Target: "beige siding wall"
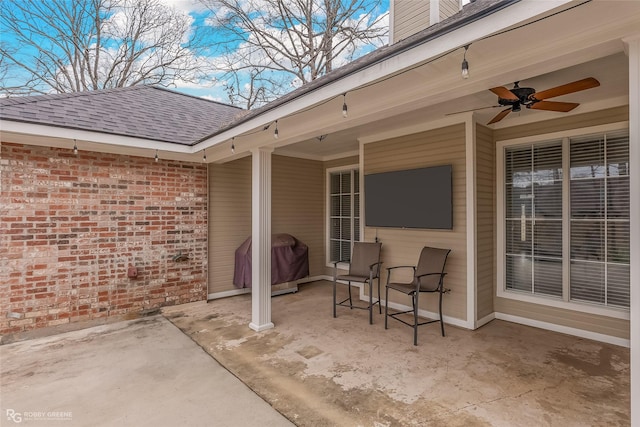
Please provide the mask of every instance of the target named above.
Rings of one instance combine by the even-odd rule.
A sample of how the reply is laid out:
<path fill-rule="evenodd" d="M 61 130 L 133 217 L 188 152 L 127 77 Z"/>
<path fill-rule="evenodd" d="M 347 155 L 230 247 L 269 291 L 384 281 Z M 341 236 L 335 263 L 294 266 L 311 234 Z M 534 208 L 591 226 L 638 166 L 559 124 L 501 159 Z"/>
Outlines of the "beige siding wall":
<path fill-rule="evenodd" d="M 379 228 L 365 228 L 365 241 L 373 241 L 377 235 L 383 245 L 382 261 L 384 267 L 399 265 L 416 265 L 420 250 L 425 245 L 453 249 L 447 262 L 445 286 L 453 291 L 445 297 L 443 312 L 447 315 L 466 321 L 466 213 L 465 133 L 464 124 L 429 131 L 364 145 L 364 174 L 450 164 L 453 168 L 453 230 L 438 230 Z M 427 297 L 420 302 L 421 307 L 437 313 L 437 298 Z M 410 305 L 410 300 L 395 297 L 391 300 Z M 386 280 L 386 269 L 382 278 L 383 284 Z"/>
<path fill-rule="evenodd" d="M 294 236 L 306 244 L 309 248 L 309 264 L 311 276 L 324 274 L 324 225 L 325 221 L 324 216 L 325 199 L 324 192 L 324 171 L 322 162 L 274 155 L 272 162 L 272 233 L 287 233 Z"/>
<path fill-rule="evenodd" d="M 629 321 L 591 314 L 551 307 L 539 304 L 528 303 L 509 299 L 494 297 L 494 308 L 496 312 L 578 329 L 629 339 Z M 494 141 L 505 140 L 554 132 L 625 121 L 629 119 L 628 107 L 618 107 L 600 111 L 551 120 L 541 123 L 530 124 L 501 129 L 494 131 Z"/>
<path fill-rule="evenodd" d="M 428 27 L 430 20 L 430 0 L 391 0 L 394 2 L 393 9 L 393 43 L 397 42 Z"/>
<path fill-rule="evenodd" d="M 460 8 L 460 0 L 440 0 L 439 7 L 439 15 L 441 21 L 453 15 L 458 12 L 459 12 Z"/>
<path fill-rule="evenodd" d="M 209 165 L 209 256 L 209 271 L 208 294 L 216 293 L 235 289 L 233 285 L 234 258 L 235 250 L 251 233 L 251 156 L 223 164 L 213 164 Z"/>
<path fill-rule="evenodd" d="M 477 253 L 476 257 L 477 283 L 477 321 L 494 312 L 493 306 L 495 275 L 495 224 L 495 146 L 493 142 L 493 130 L 477 124 L 476 130 L 476 237 Z"/>
<path fill-rule="evenodd" d="M 237 248 L 251 233 L 251 156 L 223 164 L 213 164 L 209 166 L 209 294 L 233 290 L 234 253 Z M 309 246 L 310 275 L 324 274 L 324 182 L 322 162 L 273 155 L 272 160 L 272 233 L 290 233 Z"/>

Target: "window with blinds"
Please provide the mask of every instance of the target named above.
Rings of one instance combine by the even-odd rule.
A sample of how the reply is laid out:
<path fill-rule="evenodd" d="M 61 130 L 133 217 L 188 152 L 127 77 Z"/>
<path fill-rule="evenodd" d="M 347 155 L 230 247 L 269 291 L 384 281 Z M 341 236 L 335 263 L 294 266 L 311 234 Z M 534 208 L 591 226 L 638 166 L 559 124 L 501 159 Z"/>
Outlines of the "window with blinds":
<path fill-rule="evenodd" d="M 560 300 L 595 304 L 609 307 L 628 308 L 630 284 L 629 251 L 630 220 L 629 213 L 629 139 L 626 130 L 609 133 L 507 147 L 504 152 L 504 290 L 555 298 Z"/>
<path fill-rule="evenodd" d="M 571 205 L 570 222 L 571 234 L 570 247 L 570 300 L 596 303 L 607 306 L 629 307 L 629 282 L 630 278 L 629 239 L 630 232 L 629 155 L 629 140 L 626 134 L 616 133 L 597 136 L 574 138 L 570 139 L 570 201 Z"/>
<path fill-rule="evenodd" d="M 350 259 L 353 242 L 360 240 L 360 220 L 359 216 L 360 208 L 359 179 L 359 173 L 358 168 L 344 171 L 330 172 L 329 178 L 329 262 L 348 260 Z"/>
<path fill-rule="evenodd" d="M 562 142 L 558 141 L 544 145 L 508 148 L 505 155 L 506 234 L 506 288 L 536 294 L 555 296 L 562 296 Z"/>

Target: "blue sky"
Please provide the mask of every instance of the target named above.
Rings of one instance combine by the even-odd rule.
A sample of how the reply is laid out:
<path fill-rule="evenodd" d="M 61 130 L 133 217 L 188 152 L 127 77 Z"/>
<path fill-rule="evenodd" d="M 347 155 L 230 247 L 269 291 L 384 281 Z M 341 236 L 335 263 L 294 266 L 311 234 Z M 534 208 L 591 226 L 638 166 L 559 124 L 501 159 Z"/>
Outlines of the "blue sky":
<path fill-rule="evenodd" d="M 223 102 L 229 102 L 228 97 L 221 84 L 214 79 L 208 79 L 197 84 L 178 80 L 172 89 L 192 95 Z M 164 4 L 173 8 L 182 13 L 190 16 L 192 21 L 191 25 L 194 30 L 209 27 L 208 20 L 211 16 L 211 12 L 204 8 L 198 0 L 159 0 Z M 26 74 L 15 72 L 4 76 L 3 86 L 10 86 L 12 82 L 23 81 L 27 78 Z M 199 60 L 216 63 L 219 53 L 212 49 L 208 51 L 208 56 L 196 57 Z M 0 28 L 0 41 L 5 43 L 13 41 L 9 32 L 4 28 Z M 387 14 L 389 7 L 389 0 L 382 0 L 382 4 L 378 11 L 379 15 Z M 215 32 L 211 31 L 207 34 L 212 46 L 216 46 L 218 41 L 217 37 Z M 375 48 L 371 46 L 359 48 L 357 57 Z M 24 54 L 36 54 L 35 49 L 31 48 L 23 48 L 21 52 Z M 34 36 L 33 40 L 43 47 L 47 45 L 44 40 L 39 40 Z M 340 59 L 336 59 L 336 66 L 342 65 Z M 388 26 L 388 17 L 383 23 Z M 291 87 L 295 87 L 296 83 L 294 80 Z M 56 47 L 50 47 L 51 50 Z"/>

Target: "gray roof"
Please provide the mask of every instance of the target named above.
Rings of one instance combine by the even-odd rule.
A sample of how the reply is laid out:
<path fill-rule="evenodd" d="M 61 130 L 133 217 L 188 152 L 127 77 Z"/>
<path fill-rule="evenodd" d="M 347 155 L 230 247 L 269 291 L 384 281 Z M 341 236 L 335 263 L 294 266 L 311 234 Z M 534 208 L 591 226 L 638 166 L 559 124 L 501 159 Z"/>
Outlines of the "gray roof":
<path fill-rule="evenodd" d="M 215 132 L 247 112 L 243 109 L 158 87 L 141 85 L 122 88 L 60 94 L 7 98 L 0 99 L 0 119 L 86 130 L 187 145 L 192 145 L 204 137 Z"/>

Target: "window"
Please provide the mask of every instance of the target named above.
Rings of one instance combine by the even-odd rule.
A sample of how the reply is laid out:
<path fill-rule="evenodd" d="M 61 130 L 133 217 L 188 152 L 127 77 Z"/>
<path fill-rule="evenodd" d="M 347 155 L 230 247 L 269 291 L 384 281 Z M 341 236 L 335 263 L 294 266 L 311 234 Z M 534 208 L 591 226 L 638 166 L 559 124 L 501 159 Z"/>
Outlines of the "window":
<path fill-rule="evenodd" d="M 553 299 L 567 303 L 586 303 L 603 307 L 628 309 L 630 284 L 629 221 L 629 140 L 627 131 L 614 131 L 595 135 L 565 138 L 523 145 L 507 145 L 502 153 L 504 157 L 502 180 L 503 202 L 501 212 L 503 270 L 501 274 L 503 294 L 524 295 Z"/>
<path fill-rule="evenodd" d="M 344 260 L 350 259 L 353 242 L 360 240 L 360 216 L 359 169 L 347 169 L 333 172 L 329 172 L 329 210 L 329 262 Z"/>

